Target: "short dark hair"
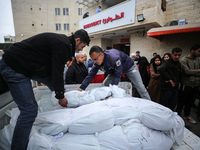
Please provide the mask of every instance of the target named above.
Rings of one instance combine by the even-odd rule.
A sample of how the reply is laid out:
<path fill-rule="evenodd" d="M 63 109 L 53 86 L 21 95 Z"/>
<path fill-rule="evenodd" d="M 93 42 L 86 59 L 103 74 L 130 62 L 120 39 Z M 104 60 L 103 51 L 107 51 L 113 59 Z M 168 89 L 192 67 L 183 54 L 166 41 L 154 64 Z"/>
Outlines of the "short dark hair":
<path fill-rule="evenodd" d="M 99 46 L 95 45 L 93 46 L 92 46 L 89 52 L 89 56 L 90 55 L 94 52 L 99 53 L 103 53 L 103 51 Z"/>
<path fill-rule="evenodd" d="M 182 52 L 182 49 L 178 48 L 173 48 L 172 50 L 172 54 L 175 52 L 179 53 L 177 52 Z"/>
<path fill-rule="evenodd" d="M 193 45 L 191 49 L 190 50 L 190 51 L 194 50 L 198 50 L 200 47 L 200 45 Z"/>
<path fill-rule="evenodd" d="M 157 55 L 156 51 L 155 53 L 154 51 L 153 55 L 156 54 Z"/>
<path fill-rule="evenodd" d="M 101 6 L 98 7 L 101 8 Z"/>
<path fill-rule="evenodd" d="M 78 38 L 80 38 L 80 42 L 84 43 L 88 43 L 87 44 L 89 47 L 90 40 L 89 36 L 87 32 L 88 31 L 83 30 L 85 29 L 79 29 L 81 30 L 77 30 L 73 35 L 75 39 Z"/>

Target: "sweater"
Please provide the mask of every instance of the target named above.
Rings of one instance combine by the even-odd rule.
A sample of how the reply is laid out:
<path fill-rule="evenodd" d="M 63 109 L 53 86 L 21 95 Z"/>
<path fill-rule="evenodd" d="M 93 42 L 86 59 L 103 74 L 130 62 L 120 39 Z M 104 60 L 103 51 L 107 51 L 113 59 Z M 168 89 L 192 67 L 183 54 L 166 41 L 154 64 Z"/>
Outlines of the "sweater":
<path fill-rule="evenodd" d="M 52 76 L 52 81 L 56 96 L 57 99 L 61 99 L 64 98 L 64 88 L 63 75 L 64 67 L 67 61 L 73 56 L 74 56 L 75 50 L 75 41 L 73 35 L 69 37 L 63 34 L 47 33 L 41 33 L 17 43 L 15 43 L 7 50 L 3 56 L 3 58 L 7 65 L 17 72 L 22 74 L 30 78 L 33 76 L 43 77 Z"/>

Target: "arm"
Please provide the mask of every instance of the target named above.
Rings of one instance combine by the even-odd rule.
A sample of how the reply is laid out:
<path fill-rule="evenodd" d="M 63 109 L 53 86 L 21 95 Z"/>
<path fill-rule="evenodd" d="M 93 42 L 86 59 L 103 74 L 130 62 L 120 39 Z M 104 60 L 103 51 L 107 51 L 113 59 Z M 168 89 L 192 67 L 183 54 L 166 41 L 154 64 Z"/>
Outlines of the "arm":
<path fill-rule="evenodd" d="M 183 60 L 181 60 L 181 68 L 183 73 L 184 71 L 184 74 L 189 75 L 193 75 L 200 76 L 200 68 L 198 69 L 190 69 L 188 66 L 187 61 Z"/>
<path fill-rule="evenodd" d="M 93 66 L 90 72 L 86 77 L 79 88 L 78 89 L 79 91 L 84 90 L 85 90 L 90 83 L 97 73 L 99 69 L 100 66 L 94 65 Z"/>
<path fill-rule="evenodd" d="M 159 73 L 155 73 L 154 70 L 154 68 L 152 64 L 150 66 L 150 73 L 153 79 L 154 77 L 154 79 L 160 76 L 160 74 Z"/>

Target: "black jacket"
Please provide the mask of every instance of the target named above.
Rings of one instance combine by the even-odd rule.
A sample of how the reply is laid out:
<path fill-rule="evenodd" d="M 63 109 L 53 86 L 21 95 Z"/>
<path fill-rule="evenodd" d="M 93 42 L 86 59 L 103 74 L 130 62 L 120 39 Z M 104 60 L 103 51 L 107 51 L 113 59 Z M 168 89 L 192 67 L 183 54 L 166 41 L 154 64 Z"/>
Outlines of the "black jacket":
<path fill-rule="evenodd" d="M 63 34 L 47 33 L 41 33 L 17 43 L 15 43 L 7 50 L 3 56 L 3 58 L 7 65 L 9 65 L 13 70 L 26 76 L 31 78 L 32 75 L 42 77 L 52 76 L 52 81 L 56 94 L 56 98 L 60 99 L 64 98 L 64 87 L 63 76 L 64 66 L 69 59 L 73 56 L 74 56 L 75 50 L 75 41 L 73 35 L 69 37 Z"/>
<path fill-rule="evenodd" d="M 65 82 L 67 84 L 81 84 L 82 82 L 88 74 L 87 69 L 83 63 L 79 64 L 78 65 L 76 60 L 75 58 L 72 64 L 68 69 L 66 73 L 66 77 Z"/>
<path fill-rule="evenodd" d="M 177 62 L 173 61 L 170 57 L 170 59 L 166 61 L 159 67 L 158 72 L 160 73 L 161 77 L 161 88 L 162 90 L 177 91 L 179 87 L 179 85 L 181 78 L 180 80 L 181 74 L 181 65 L 179 61 Z M 168 83 L 164 81 L 168 81 L 171 80 L 175 83 L 175 87 L 172 87 L 171 83 L 169 81 Z"/>

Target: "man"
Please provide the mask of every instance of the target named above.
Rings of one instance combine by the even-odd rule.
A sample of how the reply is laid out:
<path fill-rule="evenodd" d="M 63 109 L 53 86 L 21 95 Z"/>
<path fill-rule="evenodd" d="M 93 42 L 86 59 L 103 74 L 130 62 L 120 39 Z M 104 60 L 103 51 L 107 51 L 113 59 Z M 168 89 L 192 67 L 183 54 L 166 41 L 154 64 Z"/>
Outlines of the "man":
<path fill-rule="evenodd" d="M 153 58 L 150 60 L 150 64 L 152 64 L 155 56 L 157 56 L 157 53 L 155 52 L 153 54 Z"/>
<path fill-rule="evenodd" d="M 87 56 L 88 55 L 84 54 L 84 64 L 87 69 L 88 69 L 88 65 Z"/>
<path fill-rule="evenodd" d="M 65 82 L 67 84 L 81 84 L 82 82 L 88 74 L 87 70 L 84 64 L 84 61 L 85 57 L 82 53 L 78 53 L 77 55 L 76 53 L 76 58 L 74 60 L 72 64 L 68 69 L 66 73 L 66 77 Z"/>
<path fill-rule="evenodd" d="M 136 51 L 135 61 L 137 61 L 138 63 L 140 56 L 141 58 L 140 54 L 140 51 Z"/>
<path fill-rule="evenodd" d="M 100 5 L 96 11 L 96 13 L 99 13 L 101 11 L 101 7 Z"/>
<path fill-rule="evenodd" d="M 89 12 L 87 12 L 83 15 L 83 19 L 89 17 Z"/>
<path fill-rule="evenodd" d="M 38 109 L 37 103 L 35 99 L 30 79 L 32 79 L 42 83 L 48 86 L 50 90 L 55 91 L 57 100 L 61 106 L 66 107 L 67 105 L 67 100 L 64 96 L 64 83 L 63 76 L 64 66 L 69 59 L 74 55 L 75 51 L 82 51 L 85 46 L 89 44 L 90 40 L 88 34 L 85 30 L 78 30 L 72 35 L 68 37 L 62 34 L 48 33 L 42 33 L 29 38 L 17 43 L 14 43 L 4 54 L 0 64 L 0 71 L 9 88 L 12 95 L 13 99 L 17 104 L 20 111 L 20 114 L 17 120 L 13 135 L 11 147 L 12 150 L 25 150 L 27 146 L 30 132 L 34 121 L 37 115 Z"/>
<path fill-rule="evenodd" d="M 97 73 L 99 69 L 100 69 L 107 73 L 108 75 L 105 80 L 104 79 L 103 85 L 107 86 L 110 84 L 114 85 L 118 85 L 119 82 L 123 73 L 125 73 L 127 76 L 135 86 L 137 89 L 142 98 L 150 100 L 149 94 L 148 93 L 143 84 L 138 70 L 136 66 L 130 57 L 124 53 L 115 49 L 106 50 L 104 51 L 98 46 L 93 46 L 90 50 L 89 54 L 91 58 L 94 62 L 94 64 L 89 74 L 82 83 L 78 91 L 85 90 L 86 88 L 95 76 Z"/>
<path fill-rule="evenodd" d="M 181 62 L 181 69 L 182 69 L 181 73 L 182 73 L 180 93 L 180 98 L 178 102 L 177 109 L 178 114 L 181 116 L 181 113 L 184 106 L 184 114 L 185 118 L 189 120 L 192 123 L 196 123 L 196 122 L 190 115 L 191 108 L 199 92 L 200 84 L 200 57 L 199 59 L 200 53 L 200 47 L 199 45 L 195 45 L 190 49 L 190 53 L 189 55 L 182 58 L 180 62 Z"/>
<path fill-rule="evenodd" d="M 160 103 L 165 106 L 169 108 L 173 111 L 177 103 L 178 95 L 178 90 L 180 86 L 180 85 L 181 65 L 179 61 L 182 51 L 180 48 L 174 48 L 173 50 L 172 48 L 171 58 L 167 61 L 166 61 L 159 67 L 158 72 L 160 73 L 161 77 L 161 99 Z"/>
<path fill-rule="evenodd" d="M 131 53 L 130 57 L 134 62 L 135 60 L 136 54 L 135 53 Z"/>

